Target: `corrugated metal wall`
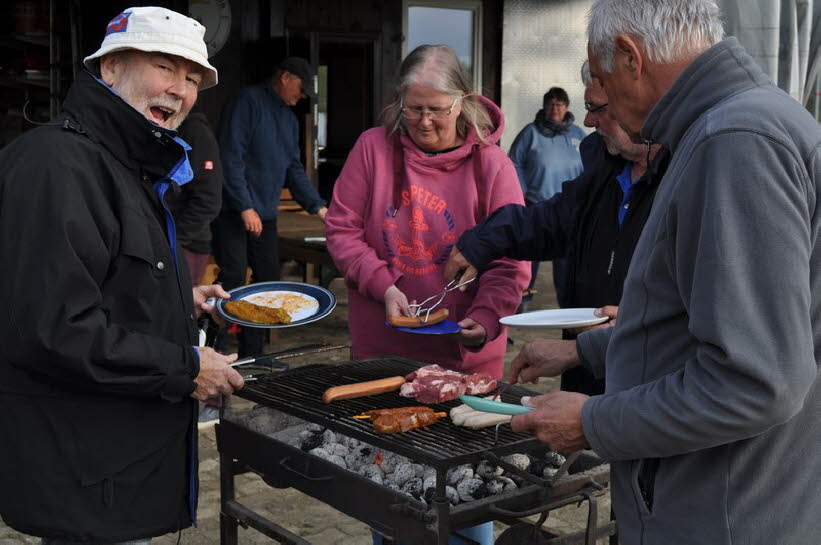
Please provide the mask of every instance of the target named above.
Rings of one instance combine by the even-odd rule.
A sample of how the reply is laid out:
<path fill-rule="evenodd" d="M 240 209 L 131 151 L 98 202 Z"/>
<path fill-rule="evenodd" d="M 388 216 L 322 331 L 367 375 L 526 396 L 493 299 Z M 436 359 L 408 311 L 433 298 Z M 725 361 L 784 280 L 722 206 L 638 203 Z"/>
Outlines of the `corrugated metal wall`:
<path fill-rule="evenodd" d="M 569 110 L 575 115 L 577 124 L 581 127 L 584 116 L 583 99 L 584 89 L 579 76 L 581 64 L 586 58 L 586 13 L 591 0 L 507 0 L 504 4 L 502 58 L 501 104 L 507 123 L 502 142 L 503 149 L 507 150 L 520 130 L 534 119 L 536 112 L 542 107 L 542 96 L 551 86 L 560 86 L 568 92 L 571 102 Z"/>
<path fill-rule="evenodd" d="M 541 97 L 550 86 L 559 85 L 567 90 L 571 100 L 570 110 L 581 127 L 583 119 L 583 87 L 579 78 L 579 69 L 586 56 L 586 13 L 593 0 L 505 0 L 502 48 L 501 106 L 508 122 L 502 144 L 507 150 L 516 135 L 534 116 L 541 105 Z M 817 74 L 821 73 L 819 55 L 821 40 L 821 0 L 718 0 L 727 35 L 735 35 L 776 84 L 801 102 L 806 103 L 815 86 Z"/>

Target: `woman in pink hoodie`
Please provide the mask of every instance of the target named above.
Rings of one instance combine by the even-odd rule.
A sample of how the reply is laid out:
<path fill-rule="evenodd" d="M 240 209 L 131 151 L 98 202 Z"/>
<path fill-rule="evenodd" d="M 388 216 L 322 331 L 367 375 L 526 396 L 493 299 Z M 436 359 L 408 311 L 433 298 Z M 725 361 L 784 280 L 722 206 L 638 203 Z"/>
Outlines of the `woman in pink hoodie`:
<path fill-rule="evenodd" d="M 524 202 L 514 166 L 497 144 L 504 127 L 503 113 L 489 100 L 473 92 L 453 50 L 446 46 L 420 45 L 402 63 L 393 101 L 384 112 L 384 125 L 364 132 L 350 153 L 336 184 L 326 220 L 327 245 L 349 288 L 349 320 L 353 357 L 357 359 L 391 354 L 415 359 L 466 372 L 486 372 L 501 379 L 507 334 L 497 320 L 515 312 L 529 279 L 529 263 L 500 258 L 464 291 L 450 291 L 441 304 L 462 330 L 456 335 L 424 335 L 404 333 L 386 325 L 386 316 L 409 315 L 408 302 L 421 301 L 444 290 L 443 270 L 449 254 L 461 234 L 504 204 Z"/>

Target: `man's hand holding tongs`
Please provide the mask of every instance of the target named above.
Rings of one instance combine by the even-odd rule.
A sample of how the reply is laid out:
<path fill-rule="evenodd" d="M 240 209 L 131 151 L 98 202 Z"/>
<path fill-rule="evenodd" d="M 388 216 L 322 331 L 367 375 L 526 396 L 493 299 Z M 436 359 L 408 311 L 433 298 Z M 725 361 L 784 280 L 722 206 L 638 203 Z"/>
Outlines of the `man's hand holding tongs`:
<path fill-rule="evenodd" d="M 454 246 L 449 257 L 444 270 L 444 281 L 450 282 L 458 278 L 461 285 L 458 290 L 465 291 L 465 285 L 474 279 L 478 276 L 478 270 L 471 264 L 466 259 L 456 246 Z"/>

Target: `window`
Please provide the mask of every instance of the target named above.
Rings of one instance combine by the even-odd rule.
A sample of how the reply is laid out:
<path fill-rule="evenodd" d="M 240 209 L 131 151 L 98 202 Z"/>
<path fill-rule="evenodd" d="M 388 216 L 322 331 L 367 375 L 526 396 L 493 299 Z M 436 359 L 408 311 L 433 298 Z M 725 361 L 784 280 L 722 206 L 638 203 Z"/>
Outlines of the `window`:
<path fill-rule="evenodd" d="M 472 78 L 476 89 L 481 89 L 481 0 L 404 0 L 404 34 L 406 38 L 403 48 L 403 58 L 416 47 L 423 44 L 446 44 L 453 48 L 464 68 Z"/>

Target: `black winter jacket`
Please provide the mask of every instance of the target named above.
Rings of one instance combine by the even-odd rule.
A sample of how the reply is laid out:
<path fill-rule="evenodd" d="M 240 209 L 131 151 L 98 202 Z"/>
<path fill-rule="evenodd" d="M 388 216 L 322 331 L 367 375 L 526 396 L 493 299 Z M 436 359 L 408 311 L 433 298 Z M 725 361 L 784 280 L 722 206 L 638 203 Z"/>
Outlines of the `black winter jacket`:
<path fill-rule="evenodd" d="M 633 186 L 626 215 L 622 227 L 618 226 L 618 211 L 623 195 L 616 178 L 625 167 L 626 161 L 622 157 L 609 155 L 599 134 L 594 132 L 582 141 L 580 149 L 584 170 L 576 179 L 563 183 L 561 192 L 550 199 L 530 206 L 507 205 L 498 209 L 483 223 L 462 234 L 457 246 L 466 259 L 480 270 L 493 260 L 503 257 L 525 260 L 549 260 L 561 257 L 568 257 L 571 265 L 568 299 L 570 307 L 597 307 L 619 304 L 625 279 L 632 255 L 650 211 L 658 185 L 669 161 L 669 153 L 663 149 L 656 154 L 651 166 Z M 583 392 L 591 395 L 603 392 L 603 381 L 595 382 L 588 371 L 578 368 L 565 373 L 562 384 L 564 389 Z M 567 331 L 564 338 L 574 338 Z"/>
<path fill-rule="evenodd" d="M 190 396 L 199 364 L 194 350 L 191 289 L 186 268 L 177 273 L 167 237 L 163 210 L 151 186 L 180 160 L 182 148 L 172 140 L 173 131 L 160 129 L 83 71 L 72 86 L 58 122 L 26 133 L 0 152 L 0 257 L 5 285 L 0 322 L 0 514 L 8 525 L 28 534 L 73 540 L 120 541 L 163 534 L 188 526 L 195 506 L 188 501 L 196 498 L 195 402 Z"/>

